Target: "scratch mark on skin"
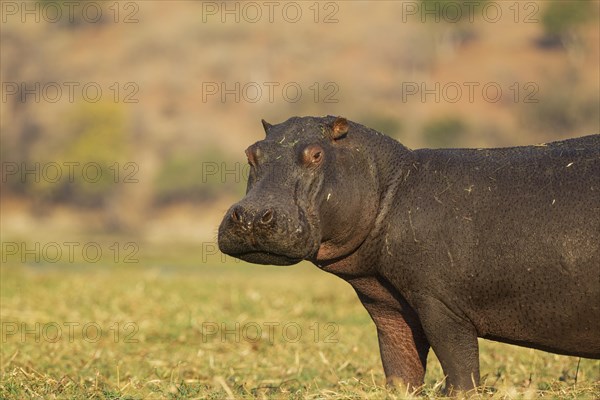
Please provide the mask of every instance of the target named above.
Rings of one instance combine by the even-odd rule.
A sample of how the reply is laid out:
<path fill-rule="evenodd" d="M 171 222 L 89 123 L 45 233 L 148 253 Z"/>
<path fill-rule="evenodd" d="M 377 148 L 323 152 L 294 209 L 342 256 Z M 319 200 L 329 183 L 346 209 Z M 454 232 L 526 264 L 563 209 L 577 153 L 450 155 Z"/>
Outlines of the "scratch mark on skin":
<path fill-rule="evenodd" d="M 449 257 L 450 261 L 452 267 L 454 267 L 454 261 L 450 251 L 448 250 L 447 249 L 447 253 Z"/>
<path fill-rule="evenodd" d="M 331 196 L 331 193 L 328 193 L 326 200 L 326 201 L 330 201 L 329 200 Z"/>
<path fill-rule="evenodd" d="M 570 163 L 566 165 L 566 169 L 567 168 L 571 167 L 574 163 L 575 162 L 570 162 Z"/>
<path fill-rule="evenodd" d="M 449 256 L 450 263 L 453 268 L 454 266 L 454 260 L 449 248 L 449 247 L 446 241 L 444 241 L 444 246 L 446 247 L 448 258 Z"/>
<path fill-rule="evenodd" d="M 439 193 L 435 194 L 434 197 L 436 200 L 437 201 L 441 204 L 441 202 L 437 197 L 448 191 L 451 187 L 451 186 L 450 182 L 449 182 L 447 177 L 443 177 L 446 179 L 446 184 L 447 184 L 446 188 Z"/>
<path fill-rule="evenodd" d="M 391 256 L 392 256 L 394 255 L 390 252 L 389 247 L 388 234 L 386 234 L 385 241 L 387 254 Z"/>
<path fill-rule="evenodd" d="M 474 187 L 474 185 L 470 185 L 469 187 L 464 189 L 466 191 L 470 194 L 472 191 Z"/>
<path fill-rule="evenodd" d="M 559 269 L 561 273 L 568 276 L 572 276 L 572 272 L 565 261 L 563 260 L 562 259 L 559 263 Z"/>
<path fill-rule="evenodd" d="M 409 209 L 408 212 L 409 224 L 413 235 L 413 239 L 416 244 L 417 242 L 418 244 L 419 240 L 417 240 L 415 231 L 414 226 L 412 220 L 411 212 Z"/>
<path fill-rule="evenodd" d="M 495 169 L 493 172 L 497 172 L 502 169 L 506 167 L 510 166 L 510 163 L 506 163 L 508 164 L 505 164 Z"/>
<path fill-rule="evenodd" d="M 446 192 L 450 189 L 451 185 L 448 183 L 446 188 L 439 193 L 433 195 L 434 198 L 438 203 L 443 204 L 441 200 L 437 197 L 439 196 Z"/>
<path fill-rule="evenodd" d="M 277 143 L 281 144 L 285 141 L 286 137 L 285 136 L 281 139 L 282 140 Z"/>

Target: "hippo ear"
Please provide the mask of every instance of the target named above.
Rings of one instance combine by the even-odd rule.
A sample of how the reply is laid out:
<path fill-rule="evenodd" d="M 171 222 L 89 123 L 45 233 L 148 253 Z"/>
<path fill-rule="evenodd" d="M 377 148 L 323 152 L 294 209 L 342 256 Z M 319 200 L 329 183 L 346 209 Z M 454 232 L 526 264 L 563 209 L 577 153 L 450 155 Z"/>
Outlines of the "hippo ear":
<path fill-rule="evenodd" d="M 337 117 L 332 126 L 331 127 L 331 136 L 332 140 L 336 140 L 342 137 L 348 132 L 348 128 L 349 128 L 348 122 L 345 118 L 341 117 Z"/>
<path fill-rule="evenodd" d="M 265 133 L 268 135 L 269 132 L 272 127 L 272 125 L 268 123 L 268 122 L 263 119 L 261 119 L 261 120 Z"/>

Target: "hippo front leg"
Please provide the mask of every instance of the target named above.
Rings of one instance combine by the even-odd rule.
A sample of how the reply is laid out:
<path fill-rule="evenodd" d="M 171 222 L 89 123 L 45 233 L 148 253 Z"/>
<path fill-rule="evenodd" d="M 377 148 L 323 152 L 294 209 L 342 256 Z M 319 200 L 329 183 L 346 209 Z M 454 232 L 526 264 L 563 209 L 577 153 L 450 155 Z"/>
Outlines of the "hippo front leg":
<path fill-rule="evenodd" d="M 371 314 L 376 325 L 377 329 L 381 358 L 388 385 L 393 386 L 400 384 L 408 385 L 410 390 L 417 389 L 423 385 L 426 368 L 426 362 L 429 345 L 423 335 L 422 337 L 414 338 L 415 329 L 409 325 L 404 317 L 399 313 L 384 315 L 378 314 L 376 310 L 375 315 Z"/>
<path fill-rule="evenodd" d="M 397 384 L 407 385 L 412 390 L 417 389 L 424 384 L 427 356 L 429 349 L 429 344 L 417 317 L 414 311 L 403 298 L 390 288 L 376 280 L 361 280 L 359 286 L 356 281 L 352 283 L 361 301 L 375 323 L 377 330 L 381 358 L 388 385 L 393 386 Z"/>
<path fill-rule="evenodd" d="M 478 386 L 480 377 L 477 332 L 472 324 L 452 311 L 442 302 L 432 297 L 424 296 L 419 299 L 415 305 L 424 330 L 432 348 L 439 360 L 446 377 L 446 394 L 471 390 Z"/>

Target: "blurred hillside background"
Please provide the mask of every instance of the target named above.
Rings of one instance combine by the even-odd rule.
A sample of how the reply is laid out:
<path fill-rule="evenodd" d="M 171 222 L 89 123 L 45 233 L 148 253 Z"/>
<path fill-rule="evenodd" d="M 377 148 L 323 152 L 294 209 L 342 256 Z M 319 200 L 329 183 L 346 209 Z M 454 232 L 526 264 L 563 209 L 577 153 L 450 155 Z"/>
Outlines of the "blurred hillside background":
<path fill-rule="evenodd" d="M 2 93 L 0 120 L 2 169 L 1 196 L 1 239 L 63 240 L 80 235 L 125 235 L 149 244 L 212 242 L 224 211 L 245 191 L 245 148 L 263 137 L 260 118 L 276 124 L 294 115 L 340 115 L 386 133 L 410 147 L 510 146 L 544 142 L 600 132 L 599 1 L 481 1 L 475 8 L 462 1 L 234 2 L 144 1 L 103 2 L 81 1 L 3 2 L 0 40 Z"/>

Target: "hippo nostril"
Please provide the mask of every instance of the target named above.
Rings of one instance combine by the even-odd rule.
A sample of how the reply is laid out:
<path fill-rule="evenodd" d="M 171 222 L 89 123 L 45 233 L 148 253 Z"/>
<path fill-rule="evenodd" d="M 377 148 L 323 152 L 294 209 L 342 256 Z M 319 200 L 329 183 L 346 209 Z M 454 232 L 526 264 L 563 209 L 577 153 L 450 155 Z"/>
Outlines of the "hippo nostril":
<path fill-rule="evenodd" d="M 270 223 L 273 219 L 274 215 L 274 213 L 272 209 L 267 209 L 263 214 L 260 221 L 262 224 L 266 224 Z"/>
<path fill-rule="evenodd" d="M 238 207 L 235 207 L 231 213 L 231 217 L 234 222 L 241 224 L 244 222 L 243 219 L 243 214 Z"/>

